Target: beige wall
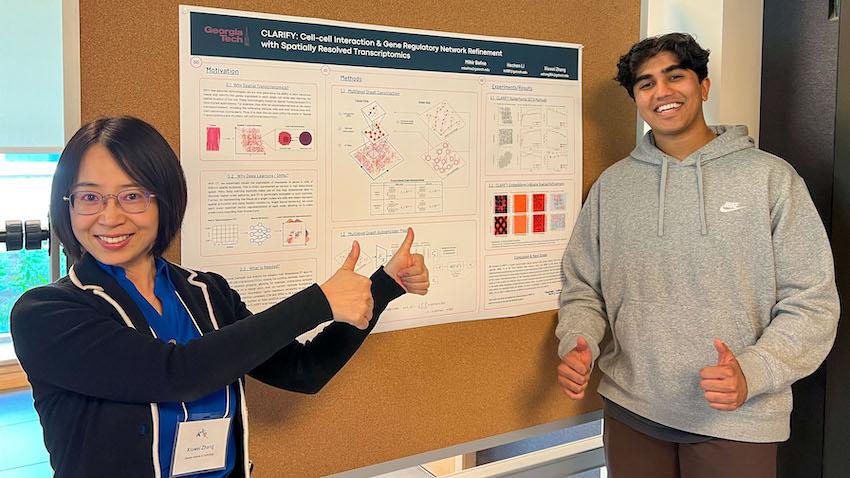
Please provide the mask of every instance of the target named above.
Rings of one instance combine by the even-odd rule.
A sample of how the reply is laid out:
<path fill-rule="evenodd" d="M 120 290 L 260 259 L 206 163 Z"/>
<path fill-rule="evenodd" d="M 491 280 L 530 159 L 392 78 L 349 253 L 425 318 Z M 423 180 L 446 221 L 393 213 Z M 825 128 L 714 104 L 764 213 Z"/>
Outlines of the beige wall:
<path fill-rule="evenodd" d="M 747 124 L 751 136 L 758 142 L 760 103 L 762 29 L 763 0 L 642 0 L 642 38 L 676 31 L 687 32 L 694 36 L 701 45 L 711 51 L 709 73 L 712 83 L 709 99 L 704 108 L 708 124 Z"/>

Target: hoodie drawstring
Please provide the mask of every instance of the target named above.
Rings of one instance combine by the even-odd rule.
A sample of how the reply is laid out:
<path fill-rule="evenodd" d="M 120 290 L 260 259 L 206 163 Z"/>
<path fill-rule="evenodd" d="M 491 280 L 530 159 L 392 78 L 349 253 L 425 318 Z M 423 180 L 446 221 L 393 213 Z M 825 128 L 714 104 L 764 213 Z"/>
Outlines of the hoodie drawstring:
<path fill-rule="evenodd" d="M 664 154 L 661 166 L 661 176 L 659 188 L 659 199 L 658 220 L 657 233 L 658 237 L 662 237 L 664 229 L 665 202 L 666 200 L 666 189 L 668 170 L 668 158 Z"/>
<path fill-rule="evenodd" d="M 669 164 L 668 157 L 663 154 L 661 166 L 661 177 L 659 185 L 659 197 L 658 214 L 657 237 L 663 237 L 664 231 L 664 221 L 666 197 L 666 192 Z M 701 235 L 707 235 L 707 227 L 705 209 L 705 204 L 701 163 L 701 157 L 696 157 L 696 177 L 698 197 L 699 213 L 701 231 Z"/>
<path fill-rule="evenodd" d="M 705 210 L 702 173 L 701 166 L 701 156 L 696 157 L 696 174 L 697 186 L 699 198 L 699 211 L 701 226 L 701 235 L 707 235 L 707 228 Z"/>

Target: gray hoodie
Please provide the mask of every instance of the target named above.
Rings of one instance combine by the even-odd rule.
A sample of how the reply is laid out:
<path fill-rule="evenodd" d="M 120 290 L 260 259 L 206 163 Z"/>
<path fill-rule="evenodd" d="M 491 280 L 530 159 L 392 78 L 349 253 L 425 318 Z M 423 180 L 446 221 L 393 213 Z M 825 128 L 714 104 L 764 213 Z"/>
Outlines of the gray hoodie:
<path fill-rule="evenodd" d="M 771 442 L 787 440 L 792 403 L 791 384 L 814 371 L 825 358 L 835 337 L 839 308 L 830 246 L 822 223 L 804 183 L 788 163 L 755 147 L 744 126 L 713 126 L 718 137 L 680 162 L 656 148 L 651 131 L 628 157 L 607 169 L 592 187 L 575 226 L 563 259 L 564 280 L 557 330 L 561 358 L 574 347 L 578 336 L 585 336 L 603 376 L 598 391 L 603 396 L 641 416 L 670 427 L 702 435 L 747 442 Z M 748 383 L 748 400 L 734 412 L 710 409 L 699 386 L 699 369 L 718 363 L 712 340 L 721 338 L 734 352 Z"/>

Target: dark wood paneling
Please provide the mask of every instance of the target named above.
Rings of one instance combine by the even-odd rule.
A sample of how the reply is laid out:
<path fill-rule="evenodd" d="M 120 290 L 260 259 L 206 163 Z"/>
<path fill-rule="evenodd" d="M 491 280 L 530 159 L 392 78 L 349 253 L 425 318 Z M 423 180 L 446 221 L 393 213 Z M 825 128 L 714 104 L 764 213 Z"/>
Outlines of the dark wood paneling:
<path fill-rule="evenodd" d="M 764 6 L 760 148 L 782 157 L 794 166 L 805 180 L 828 231 L 832 223 L 834 122 L 838 35 L 838 22 L 829 20 L 829 1 L 770 0 Z M 824 441 L 826 370 L 824 365 L 817 372 L 793 385 L 794 409 L 792 416 L 792 434 L 790 440 L 780 445 L 778 474 L 780 478 L 817 477 L 822 476 Z"/>
<path fill-rule="evenodd" d="M 850 178 L 850 2 L 844 0 L 840 29 L 837 92 L 837 110 L 835 118 L 835 157 L 833 208 L 833 243 L 839 291 L 842 297 L 842 311 L 850 310 L 850 245 Z M 824 458 L 824 478 L 847 477 L 850 473 L 850 370 L 850 324 L 845 311 L 840 322 L 835 346 L 827 361 L 826 390 L 826 416 Z"/>
<path fill-rule="evenodd" d="M 838 21 L 829 21 L 828 1 L 770 0 L 764 4 L 762 81 L 759 147 L 781 157 L 791 163 L 806 181 L 815 203 L 828 229 L 831 221 L 835 98 L 838 32 Z"/>

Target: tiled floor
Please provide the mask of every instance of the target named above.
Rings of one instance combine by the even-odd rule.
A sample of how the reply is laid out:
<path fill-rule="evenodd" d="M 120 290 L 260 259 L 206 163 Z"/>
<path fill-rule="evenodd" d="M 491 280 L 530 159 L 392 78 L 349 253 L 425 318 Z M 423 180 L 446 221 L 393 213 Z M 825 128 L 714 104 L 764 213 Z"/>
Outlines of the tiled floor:
<path fill-rule="evenodd" d="M 52 470 L 49 465 L 47 452 L 43 446 L 42 431 L 32 401 L 32 396 L 29 390 L 21 391 L 0 393 L 0 451 L 0 478 L 40 478 L 52 476 Z"/>

